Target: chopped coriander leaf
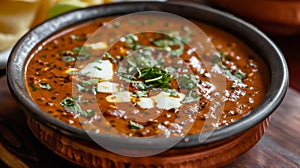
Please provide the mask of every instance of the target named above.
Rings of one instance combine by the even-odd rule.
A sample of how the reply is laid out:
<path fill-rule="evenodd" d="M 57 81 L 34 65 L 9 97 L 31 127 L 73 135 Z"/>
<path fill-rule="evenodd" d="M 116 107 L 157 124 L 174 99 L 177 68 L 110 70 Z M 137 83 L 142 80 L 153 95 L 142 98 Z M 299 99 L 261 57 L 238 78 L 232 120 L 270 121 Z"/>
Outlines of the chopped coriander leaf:
<path fill-rule="evenodd" d="M 79 102 L 78 103 L 88 104 L 89 103 L 94 102 L 93 99 L 81 99 L 77 101 Z"/>
<path fill-rule="evenodd" d="M 144 127 L 144 126 L 131 120 L 130 119 L 129 124 L 130 128 L 133 129 L 143 129 Z"/>
<path fill-rule="evenodd" d="M 163 69 L 158 67 L 148 67 L 141 70 L 141 75 L 140 75 L 137 77 L 144 80 L 146 85 L 151 88 L 169 88 L 170 86 L 170 81 L 172 78 L 170 74 Z"/>
<path fill-rule="evenodd" d="M 49 89 L 51 89 L 51 85 L 47 83 L 40 83 L 39 86 L 43 89 L 51 90 Z"/>
<path fill-rule="evenodd" d="M 188 89 L 192 89 L 197 87 L 197 84 L 201 81 L 197 79 L 195 75 L 191 75 L 185 74 L 180 76 L 179 77 L 179 85 L 181 88 Z"/>
<path fill-rule="evenodd" d="M 132 34 L 128 34 L 125 38 L 126 40 L 124 41 L 128 44 L 133 44 L 131 43 L 135 42 L 139 40 L 137 35 Z"/>
<path fill-rule="evenodd" d="M 232 59 L 228 56 L 226 56 L 223 58 L 227 61 L 230 61 Z"/>
<path fill-rule="evenodd" d="M 127 70 L 124 66 L 120 65 L 119 64 L 117 71 L 118 74 L 125 73 L 127 73 Z"/>
<path fill-rule="evenodd" d="M 139 40 L 137 35 L 132 34 L 128 34 L 125 38 L 125 41 L 131 49 L 135 50 L 139 48 L 140 46 L 138 42 L 137 41 Z"/>
<path fill-rule="evenodd" d="M 81 73 L 77 71 L 76 71 L 70 71 L 69 70 L 68 75 L 76 75 Z"/>
<path fill-rule="evenodd" d="M 94 68 L 100 71 L 102 71 L 102 68 L 98 67 L 99 66 L 94 66 Z"/>
<path fill-rule="evenodd" d="M 168 89 L 164 91 L 170 94 L 170 96 L 177 97 L 178 97 L 178 91 L 175 89 Z"/>
<path fill-rule="evenodd" d="M 158 47 L 167 51 L 174 55 L 179 56 L 183 54 L 184 50 L 184 43 L 186 43 L 190 42 L 190 38 L 188 37 L 192 34 L 189 32 L 188 31 L 186 36 L 180 36 L 179 32 L 175 31 L 171 32 L 166 32 L 165 34 L 165 38 L 161 39 L 153 40 L 152 43 Z"/>
<path fill-rule="evenodd" d="M 225 64 L 224 66 L 222 62 L 229 61 L 230 61 L 231 58 L 227 55 L 226 56 L 225 52 L 220 51 L 216 51 L 215 56 L 213 58 L 212 63 L 217 64 L 221 67 L 226 68 Z"/>
<path fill-rule="evenodd" d="M 95 114 L 94 110 L 90 109 L 89 109 L 85 111 L 82 111 L 80 115 L 84 117 L 89 118 L 95 115 Z"/>
<path fill-rule="evenodd" d="M 75 56 L 75 53 L 73 51 L 67 50 L 62 50 L 64 51 L 60 51 L 59 54 L 62 56 Z"/>
<path fill-rule="evenodd" d="M 131 83 L 135 81 L 136 79 L 133 75 L 127 74 L 122 75 L 124 74 L 121 75 L 123 76 L 119 76 L 120 79 L 129 83 Z"/>
<path fill-rule="evenodd" d="M 105 52 L 104 55 L 105 57 L 110 59 L 114 57 L 108 52 Z"/>
<path fill-rule="evenodd" d="M 185 99 L 181 102 L 183 103 L 187 103 L 196 102 L 200 100 L 202 98 L 199 96 L 197 97 L 185 97 Z"/>
<path fill-rule="evenodd" d="M 116 28 L 120 27 L 120 22 L 117 21 L 113 23 L 114 27 Z"/>
<path fill-rule="evenodd" d="M 109 52 L 105 52 L 104 54 L 104 58 L 105 57 L 109 59 L 114 63 L 116 63 L 114 64 L 118 63 L 118 60 L 112 56 Z"/>
<path fill-rule="evenodd" d="M 230 88 L 233 89 L 235 89 L 237 85 L 235 84 L 237 83 L 233 83 Z"/>
<path fill-rule="evenodd" d="M 158 47 L 167 51 L 174 55 L 178 56 L 183 54 L 184 49 L 184 45 L 183 42 L 176 38 L 171 38 L 173 39 L 167 39 L 155 40 L 151 42 Z M 176 47 L 174 46 L 178 46 L 178 49 L 172 49 L 172 47 Z"/>
<path fill-rule="evenodd" d="M 215 55 L 214 55 L 212 59 L 212 63 L 215 64 L 219 64 L 217 63 L 221 62 L 221 60 L 219 56 Z"/>
<path fill-rule="evenodd" d="M 138 91 L 132 94 L 133 97 L 139 97 L 137 98 L 142 97 L 146 97 L 148 95 L 147 92 L 148 91 Z"/>
<path fill-rule="evenodd" d="M 235 81 L 239 83 L 243 83 L 243 82 L 242 80 L 246 78 L 246 76 L 247 78 L 246 73 L 239 71 L 235 71 L 233 74 L 229 69 L 225 69 L 224 72 L 224 73 L 230 80 Z"/>
<path fill-rule="evenodd" d="M 77 54 L 78 55 L 77 59 L 80 60 L 85 60 L 89 58 L 92 54 L 89 52 L 87 51 L 91 48 L 90 47 L 84 46 L 78 46 L 74 48 L 73 47 L 73 52 Z"/>
<path fill-rule="evenodd" d="M 73 98 L 71 98 L 67 97 L 61 101 L 60 104 L 61 106 L 65 107 L 66 110 L 70 112 L 72 112 L 76 114 L 77 114 L 82 111 L 82 110 L 79 104 L 75 101 L 77 99 Z"/>
<path fill-rule="evenodd" d="M 92 89 L 93 94 L 96 95 L 98 92 L 97 87 L 95 86 L 93 86 Z"/>
<path fill-rule="evenodd" d="M 217 64 L 220 68 L 224 70 L 228 70 L 228 67 L 221 62 L 223 61 L 221 61 L 218 63 Z"/>
<path fill-rule="evenodd" d="M 214 63 L 220 67 L 227 78 L 228 78 L 233 81 L 235 81 L 239 83 L 243 83 L 243 81 L 241 81 L 247 77 L 247 74 L 239 70 L 240 71 L 234 71 L 230 70 L 227 66 L 222 63 L 229 60 L 230 60 L 230 56 L 229 58 L 225 53 L 221 51 L 217 51 L 215 54 L 215 57 L 213 59 L 213 63 Z M 231 86 L 232 89 L 236 87 L 235 86 Z"/>
<path fill-rule="evenodd" d="M 36 87 L 35 86 L 33 83 L 29 83 L 29 85 L 32 89 L 32 91 L 37 91 L 39 89 Z"/>
<path fill-rule="evenodd" d="M 130 46 L 131 49 L 136 50 L 142 46 L 137 42 L 138 43 L 135 43 L 131 45 Z"/>
<path fill-rule="evenodd" d="M 227 55 L 226 56 L 225 52 L 220 51 L 216 51 L 220 53 L 222 61 L 230 61 L 231 58 Z"/>
<path fill-rule="evenodd" d="M 73 40 L 81 40 L 82 39 L 81 36 L 76 35 L 72 34 L 71 36 L 70 34 L 70 38 Z"/>
<path fill-rule="evenodd" d="M 80 84 L 84 87 L 91 86 L 89 85 L 94 85 L 98 84 L 99 80 L 97 79 L 90 79 L 86 81 L 81 81 Z"/>
<path fill-rule="evenodd" d="M 142 75 L 140 70 L 137 66 L 136 70 L 137 68 L 138 74 L 140 77 Z"/>
<path fill-rule="evenodd" d="M 198 94 L 197 89 L 198 88 L 193 88 L 195 89 L 190 90 L 184 99 L 182 103 L 188 103 L 195 102 L 199 101 L 202 97 Z"/>
<path fill-rule="evenodd" d="M 62 58 L 62 62 L 63 61 L 67 63 L 76 61 L 76 58 L 72 56 L 63 56 Z"/>
<path fill-rule="evenodd" d="M 84 46 L 78 46 L 73 48 L 73 52 L 78 53 L 82 50 L 87 50 L 88 47 Z"/>
<path fill-rule="evenodd" d="M 145 79 L 145 83 L 148 83 L 161 80 L 163 77 L 164 76 L 160 76 L 158 77 L 146 80 Z"/>
<path fill-rule="evenodd" d="M 235 71 L 233 75 L 242 80 L 246 78 L 247 76 L 245 75 L 247 74 L 241 71 L 236 71 L 236 73 Z"/>
<path fill-rule="evenodd" d="M 89 89 L 80 85 L 81 84 L 76 84 L 76 86 L 79 92 L 80 91 L 85 92 L 89 91 Z"/>
<path fill-rule="evenodd" d="M 78 100 L 78 97 L 75 97 L 71 98 L 67 97 L 61 101 L 60 104 L 62 106 L 69 112 L 71 112 L 75 114 L 77 114 L 81 116 L 86 117 L 88 118 L 93 116 L 95 114 L 93 110 L 89 109 L 85 111 L 81 108 L 78 102 L 80 102 L 80 100 Z"/>
<path fill-rule="evenodd" d="M 221 51 L 217 51 L 220 53 L 221 57 L 225 57 L 227 55 L 223 52 Z"/>
<path fill-rule="evenodd" d="M 137 89 L 142 90 L 147 90 L 149 87 L 144 83 L 140 81 L 131 81 L 132 84 L 133 82 L 133 84 Z"/>

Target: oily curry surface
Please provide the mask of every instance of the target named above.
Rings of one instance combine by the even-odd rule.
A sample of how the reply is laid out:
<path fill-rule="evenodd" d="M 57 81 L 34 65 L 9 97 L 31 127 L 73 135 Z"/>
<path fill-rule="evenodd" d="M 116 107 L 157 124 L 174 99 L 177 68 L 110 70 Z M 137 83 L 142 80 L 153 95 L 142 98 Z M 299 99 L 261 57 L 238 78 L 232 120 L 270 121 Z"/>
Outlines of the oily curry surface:
<path fill-rule="evenodd" d="M 207 128 L 209 130 L 216 129 L 236 121 L 251 112 L 263 99 L 268 88 L 269 73 L 266 65 L 254 52 L 238 39 L 220 29 L 201 23 L 193 22 L 204 31 L 207 36 L 208 44 L 213 44 L 215 49 L 208 62 L 202 58 L 206 50 L 198 51 L 202 47 L 208 47 L 201 40 L 204 32 L 196 33 L 196 29 L 185 25 L 174 25 L 169 19 L 149 20 L 142 18 L 135 18 L 124 23 L 107 18 L 99 19 L 68 28 L 54 35 L 43 42 L 32 51 L 25 70 L 25 82 L 29 93 L 34 102 L 44 111 L 56 118 L 73 126 L 104 134 L 135 136 L 143 137 L 154 136 L 168 137 L 199 133 Z M 225 88 L 222 92 L 218 92 L 211 78 L 217 75 L 225 78 Z M 220 95 L 223 105 L 221 114 L 216 114 L 214 103 L 216 95 Z M 137 27 L 159 28 L 160 32 L 148 31 L 134 33 L 130 32 Z M 105 26 L 106 32 L 102 30 L 94 33 L 100 26 Z"/>

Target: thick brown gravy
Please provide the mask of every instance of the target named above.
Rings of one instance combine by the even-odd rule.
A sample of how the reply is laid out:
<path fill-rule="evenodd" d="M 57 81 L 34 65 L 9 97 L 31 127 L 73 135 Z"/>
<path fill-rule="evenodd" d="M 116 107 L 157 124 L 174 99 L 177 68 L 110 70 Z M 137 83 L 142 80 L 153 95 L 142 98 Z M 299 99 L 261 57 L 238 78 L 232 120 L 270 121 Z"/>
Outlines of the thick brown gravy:
<path fill-rule="evenodd" d="M 210 99 L 212 92 L 211 75 L 202 63 L 198 54 L 185 41 L 196 44 L 196 35 L 186 27 L 177 32 L 172 31 L 172 25 L 165 24 L 165 33 L 144 32 L 130 35 L 131 25 L 143 22 L 142 26 L 154 26 L 152 22 L 145 22 L 141 19 L 125 25 L 115 22 L 111 23 L 110 32 L 124 32 L 129 35 L 120 38 L 112 47 L 108 47 L 108 42 L 100 39 L 108 39 L 112 34 L 101 33 L 88 40 L 89 44 L 82 47 L 95 30 L 113 18 L 104 18 L 71 27 L 56 34 L 43 42 L 32 51 L 25 70 L 25 83 L 32 100 L 44 111 L 56 118 L 73 126 L 90 130 L 95 132 L 111 134 L 124 134 L 130 136 L 180 136 L 200 133 L 205 123 L 215 129 L 236 121 L 249 113 L 261 102 L 265 95 L 269 84 L 269 74 L 266 64 L 250 48 L 237 38 L 217 28 L 199 22 L 195 22 L 207 35 L 218 51 L 214 54 L 218 61 L 213 61 L 213 65 L 217 67 L 226 78 L 226 89 L 224 93 L 225 104 L 221 117 L 215 122 L 210 122 L 208 118 L 215 117 L 213 113 L 209 113 L 212 103 Z M 157 47 L 161 50 L 152 50 Z"/>

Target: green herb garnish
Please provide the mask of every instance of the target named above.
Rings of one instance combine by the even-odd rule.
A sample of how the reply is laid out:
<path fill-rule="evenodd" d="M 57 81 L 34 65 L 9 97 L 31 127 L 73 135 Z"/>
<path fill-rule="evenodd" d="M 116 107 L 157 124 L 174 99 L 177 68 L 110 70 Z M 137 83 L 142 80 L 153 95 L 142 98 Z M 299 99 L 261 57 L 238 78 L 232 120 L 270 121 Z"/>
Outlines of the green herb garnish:
<path fill-rule="evenodd" d="M 104 57 L 110 59 L 113 63 L 117 64 L 118 62 L 118 60 L 112 56 L 109 52 L 105 52 L 104 55 Z"/>
<path fill-rule="evenodd" d="M 130 83 L 132 83 L 137 89 L 142 90 L 146 90 L 150 88 L 143 82 L 141 81 L 130 81 Z"/>
<path fill-rule="evenodd" d="M 134 93 L 131 95 L 134 97 L 140 98 L 138 97 L 147 97 L 148 96 L 147 91 L 138 91 Z"/>
<path fill-rule="evenodd" d="M 195 75 L 191 75 L 185 74 L 180 76 L 179 77 L 179 85 L 181 88 L 188 89 L 192 89 L 197 87 L 197 84 L 201 81 L 197 79 Z"/>
<path fill-rule="evenodd" d="M 76 84 L 76 86 L 78 90 L 78 91 L 87 92 L 89 91 L 89 89 L 80 85 L 81 84 Z"/>
<path fill-rule="evenodd" d="M 202 97 L 197 93 L 197 88 L 193 88 L 195 89 L 190 90 L 187 94 L 183 101 L 181 102 L 184 103 L 188 103 L 195 102 L 199 101 Z"/>
<path fill-rule="evenodd" d="M 95 114 L 94 111 L 94 110 L 89 109 L 85 111 L 81 108 L 78 102 L 79 102 L 81 101 L 77 98 L 79 97 L 75 97 L 71 98 L 67 97 L 61 101 L 60 104 L 62 106 L 69 112 L 71 112 L 75 114 L 77 114 L 81 116 L 86 117 L 88 118 L 93 116 Z"/>
<path fill-rule="evenodd" d="M 247 76 L 247 74 L 239 70 L 238 71 L 234 71 L 230 70 L 227 66 L 222 63 L 230 60 L 230 57 L 225 54 L 225 53 L 221 51 L 217 51 L 214 58 L 213 59 L 213 63 L 219 66 L 223 71 L 223 72 L 229 79 L 238 83 L 243 83 L 243 78 L 244 80 Z M 233 89 L 238 85 L 234 84 L 230 87 Z"/>
<path fill-rule="evenodd" d="M 72 34 L 71 36 L 70 34 L 70 38 L 73 40 L 83 40 L 85 38 L 82 38 L 82 36 Z"/>
<path fill-rule="evenodd" d="M 176 38 L 170 38 L 172 39 L 167 39 L 155 40 L 151 42 L 158 47 L 167 51 L 174 55 L 179 56 L 183 54 L 184 49 L 184 45 L 182 41 Z M 177 49 L 173 49 L 174 47 L 178 47 Z"/>
<path fill-rule="evenodd" d="M 80 60 L 87 60 L 92 54 L 88 51 L 90 48 L 91 47 L 83 46 L 78 46 L 74 48 L 73 47 L 73 52 L 78 55 L 77 59 Z"/>
<path fill-rule="evenodd" d="M 189 97 L 185 97 L 185 99 L 181 102 L 183 103 L 187 103 L 196 102 L 200 100 L 202 98 L 200 96 L 194 97 L 193 97 L 187 96 Z"/>
<path fill-rule="evenodd" d="M 239 83 L 243 83 L 243 82 L 242 80 L 246 78 L 246 76 L 247 78 L 246 73 L 239 71 L 237 71 L 233 72 L 228 69 L 226 69 L 225 68 L 224 73 L 229 79 Z"/>
<path fill-rule="evenodd" d="M 73 51 L 67 50 L 62 50 L 64 51 L 60 51 L 59 54 L 62 56 L 75 56 L 75 53 Z"/>
<path fill-rule="evenodd" d="M 139 40 L 137 35 L 133 34 L 129 34 L 125 37 L 125 41 L 130 48 L 134 50 L 135 50 L 140 47 L 139 46 L 138 40 Z"/>
<path fill-rule="evenodd" d="M 89 85 L 94 85 L 98 84 L 99 80 L 97 79 L 90 79 L 86 81 L 81 81 L 80 84 L 84 87 L 91 86 Z"/>
<path fill-rule="evenodd" d="M 179 94 L 177 90 L 175 89 L 168 89 L 164 91 L 170 94 L 170 96 L 177 97 L 178 97 Z"/>
<path fill-rule="evenodd" d="M 190 38 L 189 37 L 191 33 L 192 32 L 187 32 L 187 35 L 185 36 L 180 36 L 179 32 L 175 31 L 171 32 L 167 32 L 165 33 L 165 37 L 161 39 L 157 39 L 152 41 L 152 43 L 156 46 L 169 52 L 174 55 L 179 56 L 183 54 L 184 50 L 184 43 L 186 43 L 190 42 Z M 184 28 L 187 29 L 189 28 Z"/>
<path fill-rule="evenodd" d="M 51 90 L 49 89 L 51 89 L 51 85 L 47 83 L 40 83 L 39 86 L 43 89 Z"/>
<path fill-rule="evenodd" d="M 83 111 L 79 114 L 84 117 L 89 118 L 95 115 L 95 114 L 94 110 L 90 109 L 85 110 L 87 111 Z"/>
<path fill-rule="evenodd" d="M 120 26 L 120 22 L 117 21 L 113 23 L 113 25 L 115 28 L 119 28 Z"/>
<path fill-rule="evenodd" d="M 179 87 L 184 89 L 188 89 L 188 92 L 186 96 L 183 101 L 183 103 L 189 103 L 199 101 L 201 98 L 197 91 L 197 86 L 199 82 L 200 82 L 195 75 L 185 74 L 180 76 L 179 77 Z"/>
<path fill-rule="evenodd" d="M 97 87 L 95 86 L 93 86 L 92 89 L 93 94 L 96 95 L 98 92 Z"/>
<path fill-rule="evenodd" d="M 76 58 L 72 56 L 63 56 L 62 58 L 62 62 L 63 61 L 67 63 L 76 61 Z"/>
<path fill-rule="evenodd" d="M 32 91 L 37 91 L 39 89 L 36 87 L 35 86 L 33 83 L 29 83 L 29 85 L 32 89 Z"/>
<path fill-rule="evenodd" d="M 130 128 L 133 129 L 143 129 L 144 127 L 144 126 L 131 120 L 130 119 L 129 124 Z"/>
<path fill-rule="evenodd" d="M 237 77 L 238 79 L 242 80 L 246 78 L 247 76 L 245 75 L 247 74 L 241 71 L 235 71 L 233 75 Z"/>
<path fill-rule="evenodd" d="M 99 66 L 94 66 L 94 68 L 100 71 L 102 71 L 102 68 L 98 67 Z"/>
<path fill-rule="evenodd" d="M 65 107 L 66 110 L 70 112 L 74 112 L 76 114 L 82 111 L 82 110 L 79 104 L 76 102 L 77 98 L 71 98 L 67 97 L 61 101 L 60 104 L 61 106 Z"/>
<path fill-rule="evenodd" d="M 151 88 L 170 88 L 170 82 L 172 78 L 171 76 L 168 72 L 161 68 L 157 67 L 148 67 L 143 69 L 142 69 L 140 74 L 138 77 L 139 79 L 143 79 L 146 85 Z"/>

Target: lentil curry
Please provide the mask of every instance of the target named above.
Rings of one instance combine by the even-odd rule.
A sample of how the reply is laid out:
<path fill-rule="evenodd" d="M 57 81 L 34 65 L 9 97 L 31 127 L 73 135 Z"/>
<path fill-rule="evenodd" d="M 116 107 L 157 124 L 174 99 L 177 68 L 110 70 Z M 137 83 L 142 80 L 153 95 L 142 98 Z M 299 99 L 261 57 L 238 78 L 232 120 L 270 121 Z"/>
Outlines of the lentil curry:
<path fill-rule="evenodd" d="M 214 87 L 211 81 L 211 74 L 204 65 L 202 59 L 192 46 L 186 44 L 197 43 L 197 37 L 189 27 L 182 25 L 180 31 L 173 31 L 167 19 L 163 24 L 164 33 L 146 32 L 131 34 L 129 25 L 151 27 L 153 23 L 144 19 L 129 20 L 127 25 L 111 20 L 114 18 L 102 18 L 65 29 L 44 41 L 31 52 L 25 71 L 25 82 L 29 93 L 34 102 L 44 111 L 56 118 L 73 126 L 91 131 L 110 134 L 112 130 L 116 130 L 120 134 L 139 137 L 160 136 L 166 137 L 200 133 L 205 123 L 215 115 L 210 112 L 211 106 L 211 97 L 214 92 Z M 249 47 L 237 38 L 215 27 L 197 22 L 193 22 L 204 31 L 210 41 L 216 48 L 212 61 L 212 67 L 226 78 L 226 89 L 224 93 L 224 108 L 218 121 L 209 123 L 213 128 L 220 128 L 238 120 L 249 113 L 262 101 L 268 88 L 269 74 L 266 64 Z M 127 36 L 122 36 L 112 47 L 108 47 L 110 33 L 99 34 L 93 39 L 86 42 L 99 27 L 105 25 L 109 25 L 110 32 L 126 32 Z M 190 123 L 188 129 L 183 128 Z"/>

